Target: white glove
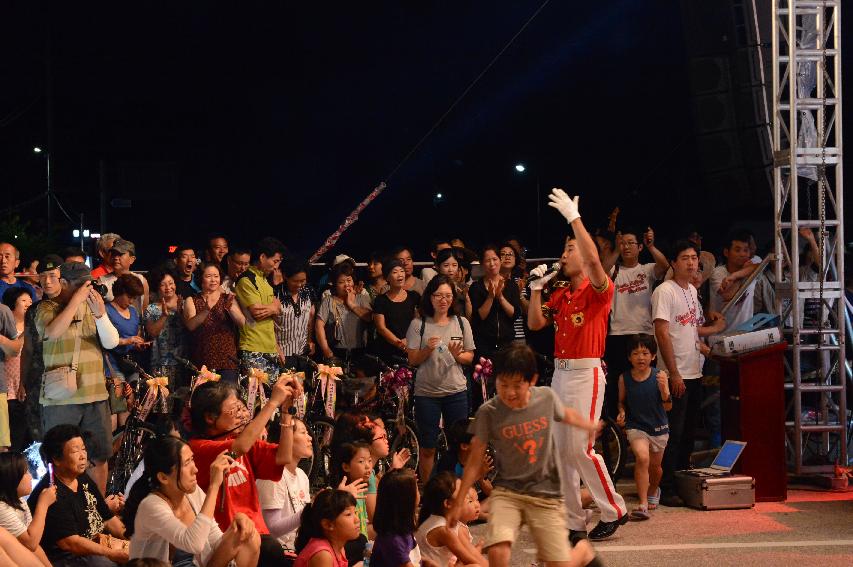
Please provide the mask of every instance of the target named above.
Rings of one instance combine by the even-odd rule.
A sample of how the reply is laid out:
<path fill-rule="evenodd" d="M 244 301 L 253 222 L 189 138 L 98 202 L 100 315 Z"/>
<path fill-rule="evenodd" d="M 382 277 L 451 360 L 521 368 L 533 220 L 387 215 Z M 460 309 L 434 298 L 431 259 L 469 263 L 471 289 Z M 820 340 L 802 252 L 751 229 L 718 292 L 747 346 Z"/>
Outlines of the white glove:
<path fill-rule="evenodd" d="M 559 211 L 566 219 L 569 224 L 580 217 L 578 206 L 579 196 L 577 196 L 573 199 L 568 196 L 562 189 L 554 188 L 549 196 L 549 206 L 553 207 Z"/>
<path fill-rule="evenodd" d="M 531 270 L 529 274 L 529 279 L 537 279 L 543 277 L 548 268 L 546 264 L 540 264 Z"/>
<path fill-rule="evenodd" d="M 528 279 L 529 285 L 531 291 L 541 291 L 546 284 L 556 276 L 558 272 L 554 271 L 546 275 L 544 275 L 548 268 L 544 263 L 531 270 L 530 277 L 535 278 L 536 279 Z"/>

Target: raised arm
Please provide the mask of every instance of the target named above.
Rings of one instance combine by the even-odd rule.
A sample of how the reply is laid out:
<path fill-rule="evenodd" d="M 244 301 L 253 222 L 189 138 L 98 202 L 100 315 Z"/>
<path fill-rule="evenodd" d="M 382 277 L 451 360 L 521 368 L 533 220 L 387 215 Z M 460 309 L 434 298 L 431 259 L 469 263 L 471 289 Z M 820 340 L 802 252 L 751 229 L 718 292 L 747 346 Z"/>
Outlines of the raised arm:
<path fill-rule="evenodd" d="M 558 210 L 571 226 L 574 233 L 576 244 L 583 260 L 589 280 L 595 289 L 606 289 L 608 278 L 599 258 L 598 250 L 593 239 L 589 234 L 582 222 L 578 208 L 579 195 L 572 200 L 562 189 L 554 188 L 549 196 L 549 205 Z"/>
<path fill-rule="evenodd" d="M 669 268 L 669 263 L 666 257 L 655 245 L 655 235 L 652 227 L 647 227 L 647 230 L 643 236 L 645 246 L 653 258 L 655 263 L 655 276 L 657 280 L 662 280 Z"/>
<path fill-rule="evenodd" d="M 244 429 L 242 433 L 234 440 L 231 446 L 232 451 L 239 455 L 246 454 L 260 437 L 265 429 L 266 425 L 280 406 L 286 403 L 288 399 L 292 400 L 293 396 L 293 389 L 289 385 L 279 380 L 274 386 L 269 400 L 258 413 Z"/>

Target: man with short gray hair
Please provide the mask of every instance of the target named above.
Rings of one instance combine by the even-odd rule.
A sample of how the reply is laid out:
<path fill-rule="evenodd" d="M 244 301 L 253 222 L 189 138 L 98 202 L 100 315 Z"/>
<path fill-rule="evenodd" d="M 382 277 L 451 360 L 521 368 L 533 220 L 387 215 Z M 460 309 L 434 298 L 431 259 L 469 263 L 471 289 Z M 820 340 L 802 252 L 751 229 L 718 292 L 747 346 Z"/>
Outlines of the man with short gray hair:
<path fill-rule="evenodd" d="M 62 387 L 47 388 L 47 381 L 43 378 L 39 400 L 43 408 L 42 422 L 44 432 L 59 424 L 73 424 L 90 433 L 86 441 L 87 457 L 95 464 L 91 475 L 103 493 L 106 489 L 107 462 L 111 454 L 111 431 L 108 393 L 105 384 L 102 349 L 114 349 L 119 343 L 119 334 L 106 315 L 104 300 L 92 286 L 90 269 L 85 264 L 76 262 L 59 265 L 59 286 L 46 290 L 45 297 L 37 306 L 34 321 L 42 347 L 45 376 L 51 371 L 70 367 L 77 380 Z"/>
<path fill-rule="evenodd" d="M 101 259 L 101 264 L 92 270 L 92 279 L 95 280 L 105 275 L 109 274 L 113 271 L 109 256 L 109 253 L 115 241 L 122 237 L 115 233 L 105 233 L 98 239 L 97 248 L 97 252 Z"/>

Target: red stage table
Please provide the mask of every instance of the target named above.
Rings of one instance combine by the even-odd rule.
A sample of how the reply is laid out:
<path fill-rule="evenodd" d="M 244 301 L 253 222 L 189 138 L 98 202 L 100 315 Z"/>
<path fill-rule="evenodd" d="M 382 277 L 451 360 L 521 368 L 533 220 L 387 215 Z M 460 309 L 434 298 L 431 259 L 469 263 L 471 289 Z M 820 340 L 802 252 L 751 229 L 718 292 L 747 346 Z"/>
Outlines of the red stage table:
<path fill-rule="evenodd" d="M 787 343 L 783 342 L 760 350 L 733 356 L 721 356 L 714 358 L 720 363 L 720 380 L 721 424 L 723 440 L 739 440 L 748 443 L 734 470 L 738 473 L 754 477 L 756 501 L 784 501 L 787 497 L 787 470 L 785 444 L 785 414 L 784 359 Z"/>

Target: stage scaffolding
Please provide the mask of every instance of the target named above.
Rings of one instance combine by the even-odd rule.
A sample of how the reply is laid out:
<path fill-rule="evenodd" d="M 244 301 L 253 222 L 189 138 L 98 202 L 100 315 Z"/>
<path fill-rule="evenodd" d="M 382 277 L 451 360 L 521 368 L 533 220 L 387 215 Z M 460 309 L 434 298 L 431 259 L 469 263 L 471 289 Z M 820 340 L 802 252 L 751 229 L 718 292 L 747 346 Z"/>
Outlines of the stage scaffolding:
<path fill-rule="evenodd" d="M 786 358 L 786 388 L 789 393 L 786 423 L 788 458 L 794 474 L 831 474 L 834 464 L 848 465 L 846 389 L 849 371 L 845 359 L 844 250 L 843 225 L 841 25 L 841 1 L 774 0 L 772 34 L 774 191 L 775 251 L 774 283 L 777 307 L 789 349 Z M 814 230 L 819 252 L 816 270 L 801 266 L 803 238 L 798 235 L 800 229 Z"/>

